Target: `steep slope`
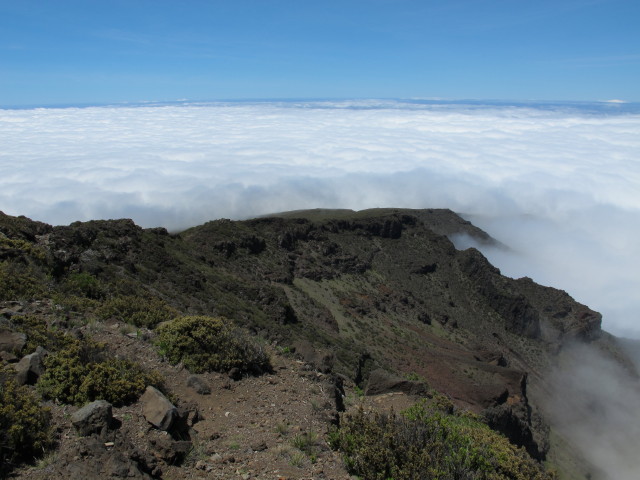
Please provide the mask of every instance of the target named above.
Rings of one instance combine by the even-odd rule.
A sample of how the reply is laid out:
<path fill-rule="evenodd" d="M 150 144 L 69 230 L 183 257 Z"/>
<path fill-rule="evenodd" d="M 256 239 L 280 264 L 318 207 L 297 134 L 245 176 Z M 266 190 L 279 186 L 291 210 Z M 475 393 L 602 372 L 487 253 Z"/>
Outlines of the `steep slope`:
<path fill-rule="evenodd" d="M 227 317 L 280 348 L 295 352 L 321 373 L 334 372 L 371 395 L 399 391 L 416 394 L 424 384 L 449 396 L 455 405 L 482 415 L 491 427 L 500 431 L 538 460 L 545 460 L 549 449 L 549 429 L 540 401 L 551 388 L 546 380 L 563 349 L 574 341 L 594 345 L 636 374 L 614 339 L 600 330 L 600 315 L 558 290 L 537 285 L 531 279 L 507 279 L 475 249 L 457 250 L 447 236 L 466 234 L 485 244 L 500 245 L 494 239 L 449 210 L 378 209 L 359 212 L 318 210 L 291 212 L 245 221 L 216 220 L 174 235 L 163 229 L 141 229 L 128 220 L 85 222 L 58 227 L 0 214 L 0 301 L 53 297 L 70 322 L 94 318 L 129 322 L 127 315 L 109 307 L 122 302 L 167 311 Z"/>

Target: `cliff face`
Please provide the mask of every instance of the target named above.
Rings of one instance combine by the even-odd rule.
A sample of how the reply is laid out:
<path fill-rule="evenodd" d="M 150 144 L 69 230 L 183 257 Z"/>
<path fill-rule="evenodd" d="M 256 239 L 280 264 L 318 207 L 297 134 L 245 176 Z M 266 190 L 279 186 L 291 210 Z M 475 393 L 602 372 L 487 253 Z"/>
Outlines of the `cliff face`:
<path fill-rule="evenodd" d="M 558 351 L 569 341 L 599 342 L 601 315 L 578 303 L 564 292 L 535 284 L 532 280 L 505 278 L 477 249 L 457 250 L 447 236 L 465 233 L 481 243 L 498 245 L 496 241 L 449 210 L 384 209 L 359 212 L 318 210 L 295 212 L 245 221 L 217 220 L 174 235 L 163 229 L 141 229 L 128 220 L 96 221 L 56 227 L 0 214 L 0 259 L 2 263 L 0 300 L 15 300 L 14 296 L 43 296 L 47 291 L 68 290 L 80 274 L 95 287 L 79 293 L 98 302 L 124 293 L 159 299 L 182 313 L 226 316 L 256 333 L 283 346 L 293 346 L 319 369 L 335 372 L 372 391 L 380 391 L 374 371 L 421 379 L 450 398 L 458 405 L 484 415 L 491 427 L 498 429 L 538 459 L 544 459 L 548 448 L 548 429 L 538 407 L 529 401 L 528 388 L 544 390 L 545 378 Z M 34 279 L 32 289 L 22 293 L 14 280 L 22 275 Z"/>

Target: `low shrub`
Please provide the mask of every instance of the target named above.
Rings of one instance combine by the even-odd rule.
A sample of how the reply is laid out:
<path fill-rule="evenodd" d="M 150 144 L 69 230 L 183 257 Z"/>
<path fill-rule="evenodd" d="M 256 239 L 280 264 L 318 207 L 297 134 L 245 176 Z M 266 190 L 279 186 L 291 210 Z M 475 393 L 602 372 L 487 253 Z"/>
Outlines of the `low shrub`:
<path fill-rule="evenodd" d="M 193 373 L 201 373 L 207 371 L 228 371 L 233 368 L 237 368 L 243 372 L 258 374 L 271 370 L 269 358 L 264 351 L 227 320 L 204 316 L 183 316 L 161 325 L 157 328 L 158 336 L 157 343 L 162 354 L 166 356 L 173 365 L 181 361 L 187 369 Z"/>
<path fill-rule="evenodd" d="M 62 289 L 68 294 L 95 299 L 100 299 L 104 294 L 104 288 L 100 281 L 94 276 L 85 272 L 78 273 L 71 273 L 62 284 Z"/>
<path fill-rule="evenodd" d="M 344 417 L 339 430 L 332 433 L 330 439 L 332 446 L 342 451 L 349 471 L 367 480 L 418 480 L 423 479 L 454 480 L 553 480 L 554 476 L 544 471 L 541 466 L 528 456 L 525 450 L 510 444 L 507 439 L 469 415 L 448 414 L 429 405 L 423 401 L 405 411 L 400 415 L 377 413 L 366 414 L 362 409 L 355 413 Z"/>
<path fill-rule="evenodd" d="M 76 342 L 68 347 L 50 355 L 45 360 L 45 371 L 38 381 L 37 388 L 44 397 L 66 403 L 80 406 L 88 402 L 100 399 L 106 400 L 116 406 L 126 405 L 136 401 L 148 385 L 161 386 L 163 378 L 156 372 L 145 372 L 139 364 L 125 359 L 109 358 L 104 351 L 104 346 L 91 341 Z"/>
<path fill-rule="evenodd" d="M 51 298 L 52 298 L 58 308 L 67 315 L 72 312 L 81 313 L 85 316 L 93 312 L 100 302 L 97 300 L 83 296 L 61 293 L 54 293 Z"/>
<path fill-rule="evenodd" d="M 96 315 L 101 319 L 116 318 L 128 323 L 141 327 L 153 328 L 158 324 L 175 318 L 179 313 L 178 311 L 159 298 L 151 296 L 123 295 L 109 299 L 96 309 Z"/>
<path fill-rule="evenodd" d="M 17 238 L 9 238 L 3 235 L 0 235 L 0 255 L 5 256 L 17 256 L 26 255 L 30 256 L 34 259 L 40 261 L 44 260 L 46 255 L 45 250 L 41 247 L 25 240 Z"/>
<path fill-rule="evenodd" d="M 38 278 L 38 274 L 31 266 L 3 261 L 0 261 L 0 300 L 6 300 L 27 299 L 37 297 L 43 294 L 45 290 L 41 280 Z"/>
<path fill-rule="evenodd" d="M 1 471 L 18 462 L 31 461 L 44 453 L 46 449 L 52 446 L 52 427 L 50 423 L 50 411 L 46 408 L 42 407 L 36 395 L 26 386 L 19 386 L 11 379 L 4 379 L 0 377 L 0 476 L 6 472 Z"/>
<path fill-rule="evenodd" d="M 39 345 L 49 351 L 55 351 L 65 347 L 76 341 L 72 336 L 65 334 L 62 330 L 51 327 L 43 317 L 35 315 L 26 315 L 22 316 L 15 316 L 10 319 L 14 330 L 26 334 L 27 338 L 27 342 L 23 350 L 29 353 L 34 352 Z"/>

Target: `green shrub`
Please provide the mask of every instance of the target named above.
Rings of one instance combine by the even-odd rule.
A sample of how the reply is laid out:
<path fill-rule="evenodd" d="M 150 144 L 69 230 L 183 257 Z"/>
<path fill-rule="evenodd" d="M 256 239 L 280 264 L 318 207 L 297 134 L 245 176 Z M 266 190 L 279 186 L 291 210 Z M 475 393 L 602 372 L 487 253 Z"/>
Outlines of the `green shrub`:
<path fill-rule="evenodd" d="M 36 273 L 31 266 L 3 261 L 5 262 L 0 262 L 0 300 L 6 300 L 27 299 L 40 296 L 45 290 Z"/>
<path fill-rule="evenodd" d="M 41 346 L 49 351 L 56 351 L 69 345 L 75 341 L 75 339 L 61 330 L 50 327 L 44 318 L 36 315 L 27 315 L 23 316 L 15 316 L 11 318 L 11 323 L 16 331 L 21 332 L 27 335 L 27 342 L 24 349 L 27 353 L 33 352 L 39 346 Z"/>
<path fill-rule="evenodd" d="M 159 323 L 173 319 L 180 313 L 162 300 L 152 296 L 123 295 L 109 299 L 96 309 L 96 315 L 102 319 L 117 318 L 125 322 L 133 324 L 139 327 L 153 328 Z"/>
<path fill-rule="evenodd" d="M 2 235 L 0 235 L 0 254 L 4 251 L 12 251 L 19 252 L 19 254 L 30 256 L 37 260 L 41 261 L 45 259 L 45 252 L 43 248 L 27 241 L 22 239 L 12 239 Z"/>
<path fill-rule="evenodd" d="M 27 386 L 19 386 L 12 380 L 0 378 L 0 465 L 7 467 L 15 463 L 23 461 L 31 461 L 36 457 L 43 454 L 46 449 L 52 445 L 52 428 L 50 422 L 50 414 L 48 409 L 41 406 L 37 398 Z M 4 473 L 0 466 L 0 476 Z"/>
<path fill-rule="evenodd" d="M 144 391 L 147 385 L 161 386 L 162 380 L 157 372 L 145 372 L 139 364 L 123 359 L 108 358 L 102 345 L 89 341 L 81 342 L 76 342 L 66 348 L 48 356 L 45 360 L 45 372 L 38 381 L 37 388 L 45 398 L 79 406 L 94 400 L 103 399 L 117 406 L 134 403 Z"/>
<path fill-rule="evenodd" d="M 237 368 L 244 372 L 254 373 L 258 374 L 271 369 L 268 357 L 263 350 L 252 342 L 228 321 L 223 319 L 204 316 L 183 316 L 161 325 L 157 330 L 159 335 L 157 342 L 161 352 L 173 365 L 181 361 L 187 369 L 194 373 L 201 373 L 207 371 L 227 371 L 233 368 Z"/>
<path fill-rule="evenodd" d="M 81 313 L 85 315 L 92 311 L 100 304 L 99 301 L 91 298 L 71 294 L 59 293 L 55 293 L 51 296 L 55 303 L 64 313 L 68 314 L 71 312 Z"/>
<path fill-rule="evenodd" d="M 552 480 L 554 476 L 546 472 L 522 449 L 510 444 L 506 438 L 490 429 L 472 416 L 449 414 L 431 407 L 424 401 L 410 408 L 401 415 L 377 413 L 367 414 L 361 409 L 355 414 L 345 416 L 339 430 L 332 433 L 330 440 L 333 447 L 342 450 L 348 470 L 368 480 L 416 480 L 420 479 L 457 480 Z"/>
<path fill-rule="evenodd" d="M 73 295 L 95 299 L 101 298 L 104 294 L 104 289 L 99 280 L 94 276 L 85 272 L 73 273 L 68 276 L 62 287 L 65 292 Z"/>

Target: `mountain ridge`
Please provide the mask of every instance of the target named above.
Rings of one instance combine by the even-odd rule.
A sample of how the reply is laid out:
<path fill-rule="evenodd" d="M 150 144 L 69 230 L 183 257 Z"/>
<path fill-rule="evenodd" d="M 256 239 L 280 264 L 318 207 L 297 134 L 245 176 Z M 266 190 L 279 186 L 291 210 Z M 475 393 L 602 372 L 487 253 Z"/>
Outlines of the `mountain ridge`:
<path fill-rule="evenodd" d="M 635 369 L 613 337 L 601 330 L 601 315 L 572 299 L 566 292 L 536 284 L 529 278 L 505 278 L 475 247 L 459 251 L 450 239 L 456 235 L 468 235 L 480 245 L 501 246 L 500 242 L 448 209 L 419 210 L 392 208 L 361 211 L 320 209 L 286 212 L 243 221 L 217 220 L 173 234 L 162 228 L 142 229 L 129 220 L 100 220 L 55 227 L 0 213 L 0 286 L 4 285 L 4 300 L 66 295 L 66 317 L 94 318 L 103 303 L 120 298 L 151 298 L 183 314 L 224 316 L 278 347 L 291 350 L 319 372 L 333 373 L 360 389 L 378 394 L 409 391 L 416 386 L 391 382 L 388 378 L 418 378 L 435 390 L 447 395 L 457 407 L 472 411 L 539 461 L 546 460 L 550 451 L 550 431 L 543 404 L 537 400 L 549 387 L 546 380 L 562 351 L 574 343 L 587 344 L 605 352 L 637 377 Z M 82 288 L 71 285 L 80 278 L 89 283 Z M 14 279 L 23 277 L 25 285 L 11 286 Z M 564 478 L 587 478 L 574 471 Z M 576 470 L 575 466 L 559 465 L 560 470 Z"/>

